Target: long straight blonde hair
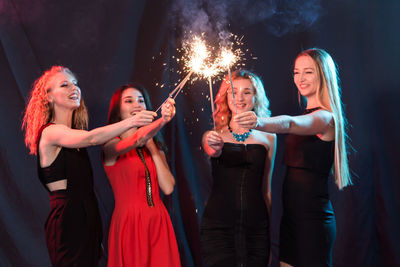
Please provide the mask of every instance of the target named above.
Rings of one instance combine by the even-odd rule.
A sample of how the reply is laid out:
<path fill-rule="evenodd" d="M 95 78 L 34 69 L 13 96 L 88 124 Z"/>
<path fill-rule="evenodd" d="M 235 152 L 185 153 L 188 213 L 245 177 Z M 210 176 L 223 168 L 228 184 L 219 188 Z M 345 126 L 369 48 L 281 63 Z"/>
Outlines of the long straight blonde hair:
<path fill-rule="evenodd" d="M 317 90 L 317 100 L 319 105 L 325 109 L 329 110 L 333 114 L 335 125 L 335 139 L 334 170 L 335 181 L 339 189 L 341 189 L 352 184 L 349 168 L 347 153 L 347 144 L 348 138 L 346 132 L 346 128 L 347 122 L 344 114 L 342 101 L 341 100 L 341 89 L 339 84 L 339 80 L 337 67 L 333 59 L 327 52 L 322 49 L 317 48 L 313 48 L 300 52 L 296 59 L 302 56 L 308 56 L 312 58 L 317 68 L 317 72 L 320 79 L 320 84 Z"/>
<path fill-rule="evenodd" d="M 22 130 L 25 130 L 25 145 L 30 149 L 30 154 L 37 154 L 37 141 L 39 130 L 42 126 L 50 122 L 54 119 L 54 114 L 52 105 L 48 102 L 48 92 L 51 90 L 49 82 L 54 75 L 60 72 L 64 72 L 76 78 L 76 77 L 68 68 L 61 66 L 53 66 L 42 74 L 34 83 L 33 86 L 28 103 L 25 110 L 22 125 Z M 72 120 L 72 129 L 88 129 L 88 117 L 87 110 L 82 97 L 81 96 L 80 106 L 74 110 Z"/>

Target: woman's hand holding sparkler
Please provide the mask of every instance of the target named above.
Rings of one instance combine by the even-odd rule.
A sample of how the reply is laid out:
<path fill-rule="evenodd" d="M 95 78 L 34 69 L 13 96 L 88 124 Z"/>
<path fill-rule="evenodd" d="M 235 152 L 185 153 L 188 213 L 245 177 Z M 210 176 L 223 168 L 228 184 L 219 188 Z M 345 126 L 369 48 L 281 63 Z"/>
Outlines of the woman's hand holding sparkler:
<path fill-rule="evenodd" d="M 256 112 L 251 111 L 247 111 L 242 113 L 234 115 L 233 117 L 233 121 L 235 122 L 241 127 L 249 129 L 254 129 L 259 126 L 259 119 L 255 113 Z"/>
<path fill-rule="evenodd" d="M 168 98 L 164 103 L 161 108 L 161 115 L 164 122 L 164 123 L 168 123 L 174 116 L 176 112 L 175 107 L 175 103 L 174 99 L 170 98 Z"/>
<path fill-rule="evenodd" d="M 210 131 L 206 132 L 203 138 L 203 146 L 205 151 L 209 156 L 214 157 L 218 157 L 221 155 L 224 144 L 222 137 L 215 131 Z"/>
<path fill-rule="evenodd" d="M 146 110 L 142 110 L 130 118 L 131 122 L 133 127 L 140 127 L 145 126 L 151 123 L 157 115 L 155 112 Z"/>

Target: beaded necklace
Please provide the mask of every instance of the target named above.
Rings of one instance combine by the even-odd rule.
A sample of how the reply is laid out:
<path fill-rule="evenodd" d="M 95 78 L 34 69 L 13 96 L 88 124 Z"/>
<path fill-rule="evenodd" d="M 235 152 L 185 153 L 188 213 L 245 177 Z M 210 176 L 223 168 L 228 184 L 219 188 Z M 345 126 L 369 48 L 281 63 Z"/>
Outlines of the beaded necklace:
<path fill-rule="evenodd" d="M 145 175 L 146 193 L 147 203 L 149 207 L 154 207 L 154 204 L 152 194 L 152 187 L 150 173 L 145 161 L 143 150 L 143 147 L 139 147 L 135 149 L 139 157 L 144 165 L 145 169 Z"/>
<path fill-rule="evenodd" d="M 242 134 L 238 134 L 233 132 L 229 125 L 228 124 L 228 128 L 230 132 L 236 141 L 241 142 L 243 142 L 250 136 L 252 129 L 249 129 L 249 131 L 245 132 Z"/>

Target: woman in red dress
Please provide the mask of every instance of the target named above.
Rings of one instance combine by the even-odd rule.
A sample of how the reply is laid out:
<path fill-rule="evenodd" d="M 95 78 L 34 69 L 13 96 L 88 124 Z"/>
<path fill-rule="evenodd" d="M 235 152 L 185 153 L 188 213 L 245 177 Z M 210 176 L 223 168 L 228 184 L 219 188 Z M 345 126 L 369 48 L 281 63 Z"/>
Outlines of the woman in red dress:
<path fill-rule="evenodd" d="M 160 129 L 173 118 L 175 113 L 174 102 L 171 98 L 162 107 L 162 117 L 145 127 L 131 129 L 105 144 L 103 150 L 103 164 L 113 190 L 115 199 L 115 206 L 109 232 L 109 250 L 108 267 L 123 266 L 149 267 L 153 266 L 180 267 L 179 253 L 174 232 L 169 215 L 159 195 L 159 188 L 167 195 L 172 193 L 175 181 L 167 163 L 159 133 Z M 113 95 L 110 106 L 108 120 L 108 125 L 130 117 L 143 110 L 151 110 L 151 106 L 147 92 L 141 85 L 129 84 L 119 88 Z"/>

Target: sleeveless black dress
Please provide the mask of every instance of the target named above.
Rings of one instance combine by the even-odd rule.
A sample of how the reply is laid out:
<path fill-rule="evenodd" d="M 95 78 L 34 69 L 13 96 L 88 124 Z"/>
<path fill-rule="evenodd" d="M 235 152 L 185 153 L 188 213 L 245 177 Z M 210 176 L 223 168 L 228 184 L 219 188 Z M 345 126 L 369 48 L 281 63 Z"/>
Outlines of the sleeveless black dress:
<path fill-rule="evenodd" d="M 91 267 L 97 266 L 101 251 L 102 229 L 100 216 L 96 197 L 93 190 L 93 176 L 90 162 L 87 151 L 83 148 L 77 149 L 73 149 L 62 147 L 54 162 L 49 167 L 43 168 L 40 167 L 40 159 L 39 152 L 37 158 L 38 174 L 41 182 L 49 193 L 50 199 L 50 212 L 45 224 L 45 228 L 47 245 L 52 265 L 56 267 L 67 266 L 74 266 L 79 267 L 84 266 Z M 46 183 L 67 179 L 67 189 L 49 192 Z M 38 145 L 43 129 L 51 124 L 47 124 L 42 127 L 39 132 L 37 144 Z"/>
<path fill-rule="evenodd" d="M 287 166 L 286 176 L 284 181 L 282 194 L 283 204 L 283 212 L 280 230 L 280 252 L 279 256 L 280 260 L 296 267 L 307 267 L 332 266 L 332 251 L 336 233 L 336 223 L 333 209 L 329 199 L 328 186 L 328 179 L 334 158 L 334 141 L 327 142 L 322 140 L 316 136 L 302 136 L 289 134 L 286 139 L 286 146 L 284 162 Z M 319 108 L 307 110 L 305 113 L 311 113 Z"/>
<path fill-rule="evenodd" d="M 262 186 L 264 174 L 264 167 L 267 154 L 266 148 L 260 144 L 243 144 L 225 143 L 220 157 L 211 159 L 213 183 L 212 191 L 203 215 L 201 226 L 201 245 L 206 266 L 236 267 L 237 266 L 246 267 L 267 266 L 268 262 L 270 246 L 268 211 L 262 193 Z"/>

